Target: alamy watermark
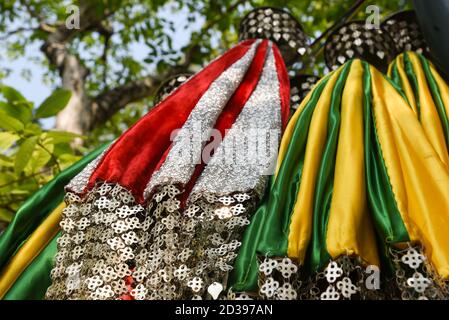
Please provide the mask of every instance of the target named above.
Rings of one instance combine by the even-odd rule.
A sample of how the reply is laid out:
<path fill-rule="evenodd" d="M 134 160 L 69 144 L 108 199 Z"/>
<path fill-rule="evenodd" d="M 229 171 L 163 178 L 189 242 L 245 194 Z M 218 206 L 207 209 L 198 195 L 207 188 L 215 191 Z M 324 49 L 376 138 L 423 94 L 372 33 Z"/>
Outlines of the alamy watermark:
<path fill-rule="evenodd" d="M 187 128 L 174 130 L 171 134 L 170 139 L 175 147 L 171 149 L 171 161 L 179 161 L 179 165 L 194 164 L 209 164 L 213 160 L 213 165 L 230 168 L 258 169 L 260 174 L 266 175 L 270 175 L 274 174 L 275 165 L 277 157 L 280 135 L 280 129 L 250 128 L 234 128 L 225 130 L 223 133 L 219 130 L 214 128 L 206 128 L 202 126 L 201 122 L 195 122 Z"/>
<path fill-rule="evenodd" d="M 78 6 L 76 5 L 70 5 L 66 7 L 66 12 L 68 16 L 65 21 L 65 25 L 67 29 L 80 29 L 80 10 Z"/>
<path fill-rule="evenodd" d="M 366 29 L 379 29 L 380 27 L 380 9 L 378 6 L 374 5 L 368 5 L 365 10 L 365 13 L 368 15 L 365 21 L 365 25 Z"/>

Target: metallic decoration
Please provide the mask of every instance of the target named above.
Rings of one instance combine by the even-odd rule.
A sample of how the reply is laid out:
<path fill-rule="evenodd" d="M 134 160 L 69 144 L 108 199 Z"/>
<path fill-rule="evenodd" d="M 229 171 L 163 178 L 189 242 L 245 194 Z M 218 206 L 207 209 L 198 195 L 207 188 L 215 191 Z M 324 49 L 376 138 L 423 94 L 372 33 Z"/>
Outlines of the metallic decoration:
<path fill-rule="evenodd" d="M 164 82 L 162 84 L 158 89 L 156 93 L 153 101 L 155 106 L 156 105 L 166 98 L 169 95 L 176 89 L 189 79 L 193 74 L 189 73 L 185 73 L 181 74 L 178 74 L 171 77 Z"/>
<path fill-rule="evenodd" d="M 76 193 L 81 194 L 87 186 L 90 178 L 92 174 L 95 170 L 102 159 L 109 149 L 108 147 L 97 157 L 90 162 L 83 170 L 74 177 L 71 180 L 66 186 L 65 189 L 68 191 Z"/>
<path fill-rule="evenodd" d="M 174 139 L 166 160 L 157 171 L 155 171 L 145 190 L 145 196 L 151 194 L 155 186 L 169 182 L 173 184 L 185 184 L 189 181 L 197 163 L 201 161 L 201 154 L 194 145 L 199 145 L 202 149 L 206 142 L 201 140 L 201 135 L 192 134 L 197 130 L 207 130 L 204 128 L 213 128 L 215 120 L 220 114 L 225 106 L 240 84 L 250 66 L 257 48 L 257 44 L 253 44 L 244 56 L 222 73 L 211 85 L 198 102 L 179 132 Z M 180 154 L 186 155 L 183 157 L 179 157 Z"/>
<path fill-rule="evenodd" d="M 241 245 L 240 239 L 244 229 L 249 223 L 250 209 L 255 207 L 256 198 L 247 193 L 237 193 L 227 196 L 219 197 L 209 194 L 203 194 L 189 205 L 190 210 L 182 212 L 178 198 L 181 192 L 174 184 L 161 186 L 146 205 L 137 204 L 131 193 L 126 189 L 116 184 L 103 183 L 98 185 L 83 198 L 73 193 L 67 193 L 66 199 L 67 206 L 64 210 L 61 225 L 63 233 L 58 240 L 58 252 L 56 256 L 56 264 L 51 272 L 52 284 L 47 290 L 46 299 L 121 299 L 130 296 L 137 300 L 206 298 L 208 294 L 216 300 L 225 289 L 222 282 L 232 267 L 238 249 Z M 290 274 L 296 270 L 285 263 L 281 272 Z M 225 208 L 233 214 L 230 216 L 219 216 Z M 126 283 L 129 278 L 134 279 L 130 288 Z"/>
<path fill-rule="evenodd" d="M 396 283 L 401 294 L 401 298 L 404 300 L 422 300 L 447 299 L 448 293 L 447 283 L 435 277 L 435 271 L 426 259 L 423 253 L 423 248 L 419 246 L 413 246 L 410 243 L 405 249 L 389 248 L 389 254 L 395 270 L 396 279 Z"/>
<path fill-rule="evenodd" d="M 326 65 L 331 69 L 335 69 L 349 60 L 355 58 L 360 58 L 370 63 L 383 72 L 386 72 L 389 63 L 393 60 L 397 53 L 395 44 L 389 33 L 385 31 L 382 27 L 378 28 L 370 27 L 363 21 L 352 21 L 343 25 L 339 28 L 333 31 L 326 41 L 324 52 Z"/>
<path fill-rule="evenodd" d="M 320 78 L 318 76 L 305 74 L 300 74 L 294 76 L 290 78 L 290 101 L 291 113 L 294 113 L 297 109 L 299 105 L 305 97 L 310 91 Z"/>
<path fill-rule="evenodd" d="M 279 8 L 265 7 L 260 7 L 249 12 L 242 20 L 239 27 L 239 40 L 253 39 L 257 39 L 261 38 L 268 39 L 276 43 L 280 50 L 286 64 L 289 65 L 295 61 L 298 57 L 303 56 L 309 52 L 309 39 L 299 22 L 288 12 Z"/>
<path fill-rule="evenodd" d="M 243 191 L 253 190 L 258 196 L 262 197 L 266 182 L 267 174 L 271 174 L 277 157 L 277 144 L 268 141 L 279 141 L 281 133 L 281 109 L 280 84 L 276 68 L 273 49 L 269 48 L 263 70 L 256 87 L 233 125 L 229 130 L 205 168 L 201 177 L 193 189 L 192 194 L 198 193 L 204 190 L 218 194 L 227 194 L 236 190 Z M 237 150 L 233 161 L 229 161 L 229 150 Z M 266 152 L 247 152 L 250 144 L 257 150 L 266 150 Z M 260 139 L 261 131 L 268 140 Z"/>
<path fill-rule="evenodd" d="M 430 56 L 430 49 L 427 44 L 418 22 L 415 11 L 411 10 L 406 10 L 395 13 L 383 21 L 381 25 L 391 36 L 395 42 L 398 53 L 406 51 L 415 51 L 428 57 Z"/>

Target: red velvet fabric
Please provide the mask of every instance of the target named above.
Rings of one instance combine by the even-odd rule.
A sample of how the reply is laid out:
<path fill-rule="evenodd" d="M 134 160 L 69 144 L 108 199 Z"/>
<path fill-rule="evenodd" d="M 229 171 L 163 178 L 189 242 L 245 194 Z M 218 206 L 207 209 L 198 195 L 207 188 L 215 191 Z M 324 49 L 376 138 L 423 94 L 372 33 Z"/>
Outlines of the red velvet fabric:
<path fill-rule="evenodd" d="M 105 155 L 90 178 L 87 189 L 91 189 L 97 181 L 104 181 L 118 183 L 131 191 L 138 202 L 142 203 L 144 190 L 153 173 L 162 165 L 171 147 L 170 135 L 177 129 L 181 128 L 200 98 L 218 76 L 246 53 L 255 40 L 248 40 L 231 49 L 181 86 L 172 94 L 153 109 L 118 139 Z M 259 46 L 252 62 L 241 84 L 231 98 L 218 118 L 214 128 L 220 131 L 222 138 L 235 121 L 254 90 L 260 77 L 266 57 L 268 41 L 264 39 Z M 284 129 L 288 120 L 290 91 L 287 71 L 278 48 L 273 44 L 274 54 L 277 72 L 280 85 L 281 109 L 282 124 Z M 206 164 L 202 162 L 196 166 L 194 173 L 184 192 L 184 203 Z M 206 145 L 213 142 L 211 137 Z"/>
<path fill-rule="evenodd" d="M 183 85 L 178 88 L 175 92 L 149 112 L 118 139 L 105 155 L 90 178 L 87 189 L 91 189 L 97 181 L 104 181 L 118 183 L 132 192 L 138 202 L 143 202 L 143 192 L 157 165 L 161 163 L 162 157 L 166 155 L 171 143 L 170 136 L 174 129 L 181 128 L 191 111 L 213 81 L 225 70 L 244 55 L 255 40 L 247 40 L 229 50 L 218 59 L 214 61 Z"/>
<path fill-rule="evenodd" d="M 241 83 L 226 105 L 217 119 L 214 128 L 220 132 L 222 141 L 224 138 L 227 130 L 231 128 L 251 95 L 256 87 L 262 73 L 266 57 L 268 44 L 268 40 L 264 40 L 258 47 L 253 60 L 244 77 Z M 203 158 L 201 163 L 197 164 L 194 172 L 189 182 L 185 187 L 185 190 L 181 198 L 182 205 L 184 206 L 189 195 L 206 164 Z M 216 150 L 217 146 L 211 135 L 205 146 L 209 145 L 213 143 Z M 210 154 L 212 157 L 214 149 L 212 149 Z"/>

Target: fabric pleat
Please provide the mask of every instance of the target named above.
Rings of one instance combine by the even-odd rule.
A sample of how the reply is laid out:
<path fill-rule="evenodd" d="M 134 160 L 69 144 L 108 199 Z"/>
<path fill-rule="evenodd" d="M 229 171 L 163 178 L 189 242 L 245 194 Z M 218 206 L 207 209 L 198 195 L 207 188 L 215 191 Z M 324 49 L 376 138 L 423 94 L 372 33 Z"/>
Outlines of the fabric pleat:
<path fill-rule="evenodd" d="M 325 242 L 330 255 L 334 260 L 342 255 L 359 256 L 369 264 L 379 265 L 379 260 L 377 252 L 374 230 L 368 207 L 368 197 L 366 187 L 365 170 L 364 119 L 363 96 L 363 82 L 359 81 L 363 78 L 363 67 L 361 61 L 356 60 L 352 64 L 343 90 L 341 105 L 341 122 L 338 140 L 332 195 Z"/>
<path fill-rule="evenodd" d="M 441 277 L 445 278 L 449 277 L 449 248 L 446 244 L 449 240 L 449 234 L 445 231 L 449 221 L 449 168 L 441 159 L 415 114 L 398 93 L 390 86 L 383 76 L 377 73 L 371 68 L 372 79 L 373 106 L 379 140 L 397 205 L 411 240 L 422 243 L 428 259 Z"/>
<path fill-rule="evenodd" d="M 343 257 L 355 258 L 363 266 L 373 265 L 384 266 L 384 261 L 393 259 L 390 253 L 408 246 L 419 245 L 428 264 L 429 274 L 436 281 L 448 279 L 448 233 L 443 231 L 449 224 L 449 172 L 445 134 L 446 106 L 449 102 L 443 98 L 441 92 L 447 92 L 447 87 L 427 60 L 416 54 L 408 53 L 398 57 L 389 69 L 390 79 L 365 62 L 358 60 L 350 61 L 320 81 L 303 101 L 289 123 L 281 142 L 276 175 L 244 235 L 242 244 L 229 283 L 233 290 L 251 292 L 258 290 L 267 296 L 273 297 L 274 287 L 284 288 L 276 294 L 283 296 L 292 287 L 290 283 L 273 282 L 271 267 L 287 264 L 276 259 L 284 257 L 291 259 L 305 274 L 312 275 L 338 267 L 331 264 Z M 326 298 L 339 296 L 338 290 L 331 284 L 321 296 Z M 415 283 L 413 277 L 406 283 Z"/>
<path fill-rule="evenodd" d="M 52 269 L 57 249 L 57 240 L 61 234 L 59 232 L 36 257 L 20 275 L 3 297 L 4 300 L 40 300 L 44 299 L 47 288 L 50 286 L 51 282 L 50 274 Z"/>
<path fill-rule="evenodd" d="M 65 203 L 61 203 L 42 223 L 31 235 L 23 245 L 18 250 L 14 256 L 5 267 L 0 274 L 0 299 L 2 299 L 5 294 L 21 274 L 41 252 L 55 236 L 59 231 L 59 225 L 62 215 L 62 211 L 65 207 Z"/>
<path fill-rule="evenodd" d="M 248 40 L 236 46 L 214 61 L 207 67 L 191 78 L 142 118 L 115 142 L 90 178 L 89 187 L 93 187 L 97 181 L 104 181 L 115 182 L 132 191 L 140 203 L 143 201 L 145 188 L 157 165 L 171 144 L 170 137 L 174 130 L 181 128 L 200 99 L 207 91 L 214 80 L 234 63 L 244 56 L 252 46 L 255 40 Z"/>
<path fill-rule="evenodd" d="M 415 112 L 425 132 L 427 137 L 443 162 L 449 166 L 448 144 L 449 140 L 449 106 L 448 97 L 449 88 L 437 73 L 433 65 L 421 55 L 413 52 L 406 52 L 397 57 L 392 63 L 389 69 L 389 74 L 397 85 L 401 87 L 407 97 L 409 103 Z"/>

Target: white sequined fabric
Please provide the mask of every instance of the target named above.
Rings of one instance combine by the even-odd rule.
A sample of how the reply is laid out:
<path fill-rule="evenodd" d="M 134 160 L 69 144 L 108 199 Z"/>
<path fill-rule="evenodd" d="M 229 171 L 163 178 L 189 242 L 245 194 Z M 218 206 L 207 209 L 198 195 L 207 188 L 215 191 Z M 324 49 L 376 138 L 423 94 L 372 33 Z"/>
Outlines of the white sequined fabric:
<path fill-rule="evenodd" d="M 244 56 L 226 70 L 213 82 L 205 93 L 200 99 L 183 126 L 177 133 L 174 139 L 170 150 L 165 161 L 159 170 L 154 173 L 147 186 L 145 192 L 145 197 L 149 196 L 156 186 L 166 184 L 186 184 L 190 179 L 197 164 L 201 163 L 202 150 L 219 115 L 233 94 L 240 84 L 253 59 L 257 47 L 261 41 L 256 41 Z"/>
<path fill-rule="evenodd" d="M 272 174 L 277 156 L 280 135 L 281 121 L 281 108 L 279 84 L 272 47 L 270 46 L 268 52 L 266 62 L 260 79 L 255 90 L 247 102 L 236 121 L 226 135 L 223 141 L 219 146 L 199 179 L 192 192 L 192 197 L 207 192 L 217 195 L 223 195 L 235 192 L 244 192 L 251 190 L 263 191 L 266 177 Z"/>
<path fill-rule="evenodd" d="M 255 198 L 245 193 L 236 193 L 231 196 L 217 197 L 206 193 L 182 212 L 178 198 L 181 193 L 174 185 L 167 185 L 158 190 L 146 207 L 137 204 L 133 196 L 122 186 L 111 184 L 101 184 L 96 187 L 84 198 L 69 192 L 66 197 L 67 206 L 64 210 L 61 225 L 63 233 L 59 239 L 55 265 L 51 273 L 52 283 L 46 294 L 47 299 L 121 299 L 130 297 L 136 299 L 186 299 L 219 297 L 226 288 L 226 277 L 236 257 L 243 231 L 249 223 L 249 214 L 254 210 Z"/>
<path fill-rule="evenodd" d="M 93 160 L 79 173 L 66 185 L 65 189 L 70 192 L 81 194 L 86 187 L 92 174 L 95 170 L 102 159 L 108 150 L 110 148 L 107 148 L 98 156 Z"/>

